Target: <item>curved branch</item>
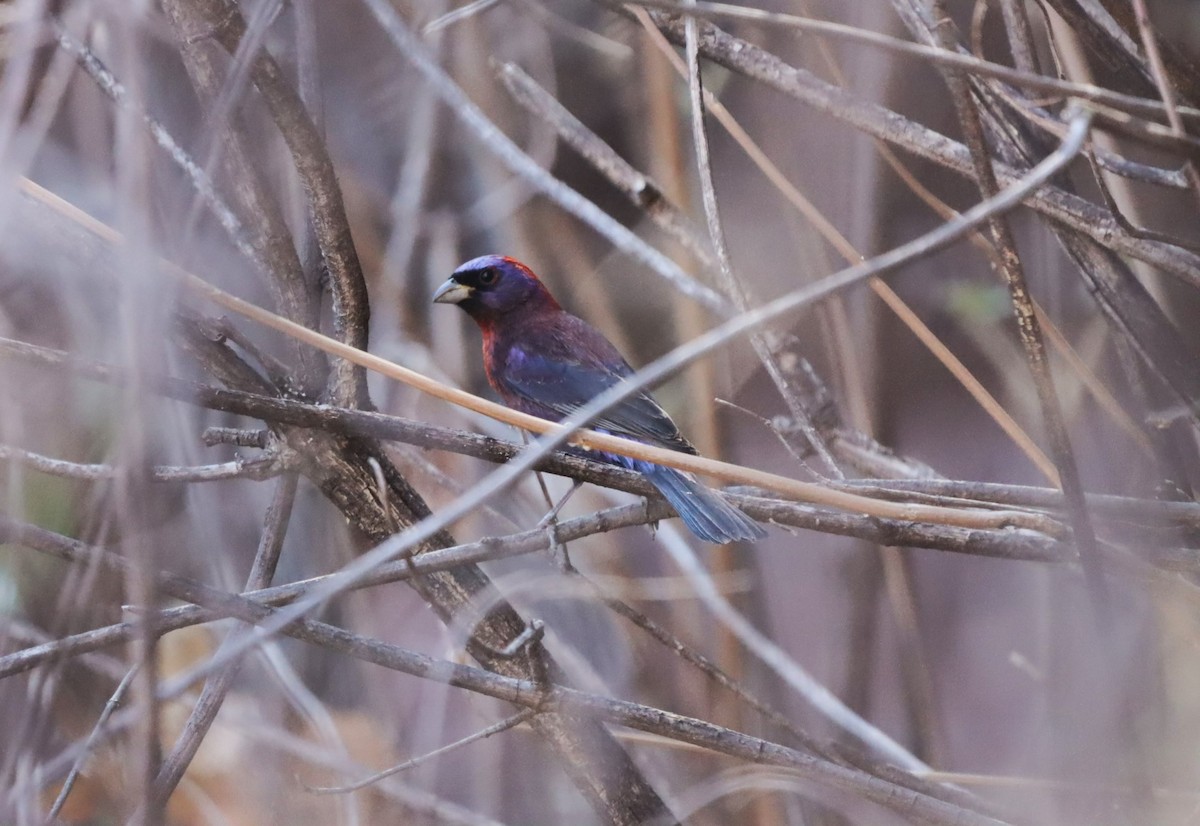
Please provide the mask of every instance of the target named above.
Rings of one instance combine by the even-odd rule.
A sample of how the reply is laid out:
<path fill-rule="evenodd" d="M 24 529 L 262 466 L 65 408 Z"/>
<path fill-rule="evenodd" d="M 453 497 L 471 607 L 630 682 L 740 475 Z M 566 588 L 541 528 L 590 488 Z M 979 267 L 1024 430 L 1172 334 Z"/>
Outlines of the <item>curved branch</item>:
<path fill-rule="evenodd" d="M 264 50 L 254 60 L 250 75 L 269 109 L 292 155 L 292 159 L 308 199 L 313 229 L 328 273 L 333 305 L 332 315 L 336 337 L 345 344 L 362 349 L 367 347 L 370 309 L 366 285 L 351 232 L 335 170 L 324 141 L 296 91 L 286 79 L 276 61 Z M 187 9 L 210 28 L 212 34 L 231 55 L 235 54 L 246 31 L 246 23 L 238 8 L 220 0 L 188 0 Z M 335 366 L 329 389 L 330 396 L 341 406 L 362 406 L 368 403 L 364 371 L 340 362 Z"/>

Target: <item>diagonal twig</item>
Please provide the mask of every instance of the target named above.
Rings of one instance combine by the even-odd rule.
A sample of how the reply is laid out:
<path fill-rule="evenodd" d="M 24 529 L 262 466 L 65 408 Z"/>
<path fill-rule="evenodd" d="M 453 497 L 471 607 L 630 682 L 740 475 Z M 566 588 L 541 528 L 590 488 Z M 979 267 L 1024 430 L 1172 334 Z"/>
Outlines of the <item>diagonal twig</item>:
<path fill-rule="evenodd" d="M 240 670 L 241 661 L 234 660 L 208 679 L 176 743 L 163 762 L 152 788 L 151 810 L 164 806 L 183 776 L 208 732 Z M 267 587 L 273 577 L 282 549 L 296 494 L 298 474 L 288 473 L 278 481 L 273 499 L 268 507 L 259 544 L 244 590 L 257 590 Z M 240 626 L 227 636 L 226 644 L 245 632 Z"/>
<path fill-rule="evenodd" d="M 1108 609 L 1107 586 L 1100 568 L 1100 558 L 1079 471 L 1047 358 L 1043 336 L 1031 298 L 1011 227 L 1003 216 L 997 215 L 989 219 L 988 225 L 1000 255 L 1001 270 L 1008 284 L 1020 337 L 1033 378 L 1051 450 L 1067 503 L 1073 534 L 1096 606 L 1098 619 L 1103 622 Z M 982 122 L 967 79 L 957 72 L 946 70 L 945 75 L 973 160 L 977 185 L 984 198 L 992 197 L 1000 188 L 985 141 Z M 916 26 L 925 26 L 929 38 L 941 38 L 941 47 L 951 50 L 957 45 L 957 34 L 941 0 L 927 0 L 927 9 L 920 9 L 905 0 L 898 0 L 898 10 Z"/>

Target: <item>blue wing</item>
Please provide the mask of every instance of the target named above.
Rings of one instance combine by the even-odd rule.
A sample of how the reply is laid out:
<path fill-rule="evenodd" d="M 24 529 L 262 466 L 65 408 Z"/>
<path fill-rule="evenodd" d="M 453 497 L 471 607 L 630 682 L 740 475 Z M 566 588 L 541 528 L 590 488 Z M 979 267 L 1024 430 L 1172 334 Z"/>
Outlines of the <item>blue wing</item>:
<path fill-rule="evenodd" d="M 503 381 L 505 388 L 524 402 L 522 406 L 539 415 L 549 418 L 560 418 L 570 414 L 602 392 L 620 382 L 632 372 L 623 359 L 612 365 L 571 358 L 551 347 L 536 353 L 515 345 L 506 357 Z M 612 434 L 691 453 L 696 453 L 663 409 L 647 393 L 639 392 L 598 417 L 591 426 Z"/>

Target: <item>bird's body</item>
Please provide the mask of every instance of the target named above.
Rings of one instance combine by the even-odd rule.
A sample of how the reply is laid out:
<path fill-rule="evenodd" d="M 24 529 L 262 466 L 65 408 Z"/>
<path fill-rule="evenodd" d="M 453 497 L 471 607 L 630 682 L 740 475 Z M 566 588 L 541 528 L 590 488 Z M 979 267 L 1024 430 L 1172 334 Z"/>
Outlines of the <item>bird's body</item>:
<path fill-rule="evenodd" d="M 484 366 L 489 382 L 507 405 L 522 412 L 557 422 L 634 372 L 617 350 L 595 327 L 562 309 L 532 271 L 512 258 L 485 255 L 461 266 L 433 297 L 436 302 L 459 304 L 477 323 L 483 335 Z M 766 536 L 762 528 L 684 471 L 601 451 L 587 451 L 590 455 L 643 473 L 668 500 L 695 535 L 710 542 L 723 543 L 741 539 L 754 540 Z M 671 419 L 649 395 L 640 391 L 593 420 L 595 430 L 653 445 L 694 454 L 696 450 L 682 435 Z"/>

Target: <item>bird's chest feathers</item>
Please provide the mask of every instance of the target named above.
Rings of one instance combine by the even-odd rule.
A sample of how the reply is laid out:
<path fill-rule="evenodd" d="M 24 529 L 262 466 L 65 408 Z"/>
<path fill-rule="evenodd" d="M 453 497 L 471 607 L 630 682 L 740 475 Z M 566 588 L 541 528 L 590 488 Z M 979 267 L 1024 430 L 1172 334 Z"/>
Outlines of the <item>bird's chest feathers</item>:
<path fill-rule="evenodd" d="M 505 377 L 512 374 L 514 370 L 519 371 L 529 357 L 528 353 L 514 342 L 509 336 L 503 335 L 493 330 L 485 330 L 483 338 L 483 353 L 485 372 L 492 387 L 511 404 L 513 393 L 512 389 L 505 380 Z"/>
<path fill-rule="evenodd" d="M 527 413 L 555 421 L 561 419 L 564 413 L 587 399 L 575 399 L 567 377 L 570 362 L 562 358 L 560 341 L 546 331 L 526 327 L 513 336 L 505 335 L 503 331 L 484 335 L 483 350 L 485 368 L 490 384 L 509 406 Z M 565 392 L 572 404 L 565 409 L 559 404 Z"/>

